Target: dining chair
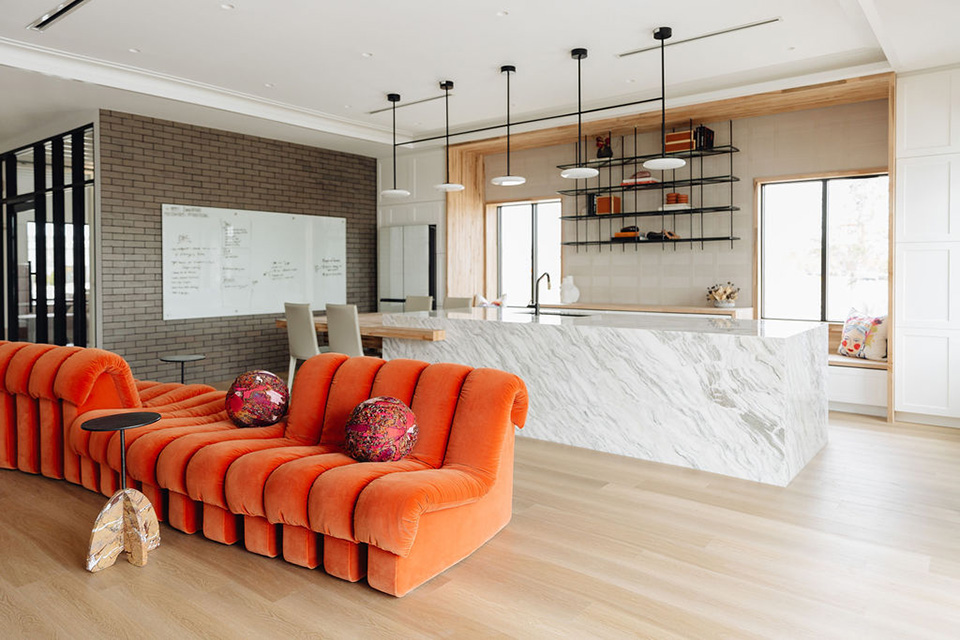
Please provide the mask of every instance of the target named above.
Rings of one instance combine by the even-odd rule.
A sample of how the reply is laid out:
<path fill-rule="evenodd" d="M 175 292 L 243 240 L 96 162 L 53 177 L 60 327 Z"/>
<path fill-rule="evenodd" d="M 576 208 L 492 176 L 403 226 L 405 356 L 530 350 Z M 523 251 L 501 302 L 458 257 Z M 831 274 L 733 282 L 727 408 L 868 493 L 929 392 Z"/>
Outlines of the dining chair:
<path fill-rule="evenodd" d="M 305 360 L 320 353 L 316 329 L 314 324 L 313 315 L 309 303 L 297 303 L 285 302 L 284 306 L 286 319 L 290 358 L 287 385 L 292 389 L 298 359 Z"/>
<path fill-rule="evenodd" d="M 472 308 L 474 299 L 471 297 L 451 297 L 449 296 L 445 298 L 443 306 L 444 310 L 460 310 Z"/>
<path fill-rule="evenodd" d="M 431 311 L 433 304 L 433 296 L 407 296 L 405 300 L 404 312 L 421 311 Z"/>
<path fill-rule="evenodd" d="M 350 304 L 326 304 L 326 313 L 329 350 L 333 352 L 340 353 L 350 356 L 364 356 L 360 333 L 357 306 Z"/>

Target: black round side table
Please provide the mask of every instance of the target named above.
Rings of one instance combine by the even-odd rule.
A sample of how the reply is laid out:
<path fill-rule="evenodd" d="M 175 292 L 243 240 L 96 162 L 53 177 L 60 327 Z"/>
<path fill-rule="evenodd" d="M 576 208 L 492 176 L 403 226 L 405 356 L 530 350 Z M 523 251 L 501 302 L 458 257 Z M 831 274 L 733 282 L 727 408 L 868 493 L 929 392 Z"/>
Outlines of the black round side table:
<path fill-rule="evenodd" d="M 185 363 L 203 360 L 206 356 L 203 354 L 169 354 L 160 357 L 159 359 L 164 362 L 180 363 L 181 367 L 181 384 L 185 384 Z"/>
<path fill-rule="evenodd" d="M 126 552 L 128 561 L 136 566 L 144 566 L 147 561 L 147 553 L 158 547 L 160 542 L 159 525 L 153 505 L 140 491 L 126 487 L 126 461 L 125 430 L 149 425 L 160 420 L 161 414 L 154 412 L 130 412 L 109 415 L 85 421 L 81 426 L 83 430 L 98 432 L 120 431 L 121 465 L 121 489 L 114 494 L 100 512 L 92 530 L 86 565 L 87 571 L 96 572 L 112 565 L 121 552 Z"/>

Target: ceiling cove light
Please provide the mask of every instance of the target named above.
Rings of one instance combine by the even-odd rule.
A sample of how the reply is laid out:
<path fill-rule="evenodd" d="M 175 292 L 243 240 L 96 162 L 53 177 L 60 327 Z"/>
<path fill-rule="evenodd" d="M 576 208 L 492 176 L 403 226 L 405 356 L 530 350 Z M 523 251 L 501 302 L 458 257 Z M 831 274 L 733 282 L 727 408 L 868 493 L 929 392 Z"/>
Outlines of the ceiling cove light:
<path fill-rule="evenodd" d="M 443 184 L 436 185 L 436 189 L 443 192 L 455 192 L 464 190 L 464 185 L 457 183 L 450 183 L 449 174 L 449 92 L 454 86 L 453 81 L 445 80 L 440 83 L 440 88 L 444 91 L 445 109 L 446 118 L 445 121 L 445 171 L 446 178 Z"/>
<path fill-rule="evenodd" d="M 666 150 L 665 101 L 665 59 L 664 52 L 665 40 L 672 36 L 672 29 L 668 27 L 659 27 L 653 34 L 655 39 L 660 41 L 661 67 L 661 156 L 647 160 L 643 164 L 644 169 L 662 171 L 675 169 L 683 167 L 686 163 L 684 159 L 676 157 L 667 157 Z"/>
<path fill-rule="evenodd" d="M 388 100 L 392 105 L 392 113 L 393 123 L 392 127 L 393 135 L 393 188 L 381 191 L 381 196 L 388 198 L 400 198 L 409 196 L 410 192 L 406 190 L 397 188 L 396 183 L 397 166 L 396 159 L 396 104 L 401 98 L 400 94 L 391 93 L 386 96 Z"/>
<path fill-rule="evenodd" d="M 71 0 L 73 1 L 63 2 L 52 9 L 47 11 L 40 17 L 28 25 L 27 29 L 38 31 L 43 31 L 70 13 L 90 1 L 88 0 Z"/>
<path fill-rule="evenodd" d="M 576 148 L 576 161 L 578 166 L 565 169 L 561 172 L 561 177 L 569 179 L 587 179 L 595 177 L 599 174 L 598 170 L 592 167 L 582 166 L 583 160 L 581 149 L 582 145 L 582 124 L 581 83 L 581 63 L 582 59 L 586 58 L 588 53 L 586 48 L 576 48 L 571 51 L 571 57 L 577 61 L 578 108 L 577 112 L 578 118 L 578 132 Z"/>
<path fill-rule="evenodd" d="M 503 65 L 500 70 L 502 74 L 506 74 L 506 100 L 507 106 L 506 115 L 506 143 L 507 147 L 506 162 L 506 175 L 495 177 L 490 182 L 496 186 L 518 186 L 523 184 L 527 181 L 524 177 L 511 175 L 510 168 L 510 74 L 516 72 L 516 67 L 513 65 Z"/>

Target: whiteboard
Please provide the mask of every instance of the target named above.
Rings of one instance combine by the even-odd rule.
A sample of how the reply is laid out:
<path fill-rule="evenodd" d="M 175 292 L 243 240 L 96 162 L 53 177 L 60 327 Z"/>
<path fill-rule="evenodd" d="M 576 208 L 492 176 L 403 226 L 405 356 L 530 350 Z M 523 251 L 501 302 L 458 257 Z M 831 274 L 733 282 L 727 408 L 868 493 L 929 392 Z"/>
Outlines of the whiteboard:
<path fill-rule="evenodd" d="M 282 313 L 284 302 L 309 302 L 314 310 L 324 310 L 327 303 L 346 303 L 346 218 L 162 204 L 162 271 L 164 320 L 278 313 Z"/>

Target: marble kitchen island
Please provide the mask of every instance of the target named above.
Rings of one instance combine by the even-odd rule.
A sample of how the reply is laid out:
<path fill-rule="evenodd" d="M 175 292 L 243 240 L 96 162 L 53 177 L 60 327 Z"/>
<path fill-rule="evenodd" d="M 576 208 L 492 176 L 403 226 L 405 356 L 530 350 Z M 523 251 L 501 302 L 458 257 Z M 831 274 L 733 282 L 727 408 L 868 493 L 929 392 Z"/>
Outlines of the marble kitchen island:
<path fill-rule="evenodd" d="M 435 342 L 383 339 L 383 354 L 386 359 L 405 358 L 499 368 L 521 376 L 529 389 L 530 410 L 523 436 L 718 473 L 785 487 L 827 442 L 827 326 L 818 323 L 694 317 L 665 314 L 576 312 L 583 315 L 558 315 L 552 310 L 537 317 L 522 309 L 476 308 L 469 311 L 392 314 L 382 316 L 384 325 L 445 329 L 446 341 Z"/>

